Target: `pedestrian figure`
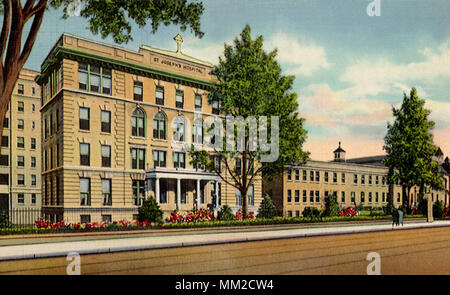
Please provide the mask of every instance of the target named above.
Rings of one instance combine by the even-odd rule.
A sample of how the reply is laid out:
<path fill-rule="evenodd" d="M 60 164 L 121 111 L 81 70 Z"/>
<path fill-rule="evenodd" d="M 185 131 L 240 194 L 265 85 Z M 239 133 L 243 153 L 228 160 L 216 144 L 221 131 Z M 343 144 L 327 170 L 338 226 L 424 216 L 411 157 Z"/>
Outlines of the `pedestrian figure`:
<path fill-rule="evenodd" d="M 397 225 L 399 226 L 401 222 L 402 227 L 403 225 L 403 216 L 404 214 L 402 210 L 398 210 L 398 221 Z"/>

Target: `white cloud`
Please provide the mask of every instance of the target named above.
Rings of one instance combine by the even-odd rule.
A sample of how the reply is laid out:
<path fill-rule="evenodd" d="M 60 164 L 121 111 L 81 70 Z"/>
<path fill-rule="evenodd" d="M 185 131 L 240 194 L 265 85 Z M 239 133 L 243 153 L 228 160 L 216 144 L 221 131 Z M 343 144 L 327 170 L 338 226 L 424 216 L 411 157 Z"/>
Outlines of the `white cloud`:
<path fill-rule="evenodd" d="M 300 41 L 298 37 L 294 35 L 289 35 L 283 32 L 279 32 L 269 37 L 265 43 L 265 47 L 268 51 L 272 51 L 275 48 L 279 49 L 277 57 L 280 63 L 287 68 L 286 73 L 293 75 L 309 76 L 322 69 L 329 69 L 330 65 L 327 59 L 324 48 L 313 43 L 312 42 Z"/>
<path fill-rule="evenodd" d="M 356 97 L 367 95 L 375 96 L 381 93 L 391 93 L 400 90 L 410 92 L 407 90 L 414 86 L 419 89 L 423 85 L 432 83 L 439 79 L 446 79 L 450 78 L 450 39 L 440 45 L 435 51 L 429 48 L 419 51 L 424 57 L 423 61 L 404 64 L 396 64 L 384 58 L 380 58 L 372 60 L 361 60 L 357 61 L 347 69 L 341 77 L 341 81 L 350 83 L 352 85 L 347 91 Z M 429 94 L 421 92 L 422 97 Z M 409 86 L 411 83 L 418 84 Z"/>

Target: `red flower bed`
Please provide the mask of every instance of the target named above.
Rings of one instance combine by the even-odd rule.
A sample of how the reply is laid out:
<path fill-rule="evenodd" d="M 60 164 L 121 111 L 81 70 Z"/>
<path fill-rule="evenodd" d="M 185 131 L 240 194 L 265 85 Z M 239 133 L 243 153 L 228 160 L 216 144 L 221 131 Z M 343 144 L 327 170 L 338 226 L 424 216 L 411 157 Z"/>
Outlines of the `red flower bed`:
<path fill-rule="evenodd" d="M 348 208 L 343 210 L 339 212 L 338 216 L 355 216 L 357 215 L 357 211 L 354 208 L 350 207 Z"/>
<path fill-rule="evenodd" d="M 239 211 L 237 211 L 234 217 L 234 219 L 238 219 L 238 220 L 243 218 L 243 215 L 240 209 Z M 252 214 L 254 213 L 250 213 L 247 215 L 247 219 L 253 219 L 257 218 Z"/>
<path fill-rule="evenodd" d="M 201 209 L 196 211 L 187 213 L 186 215 L 179 214 L 176 210 L 172 212 L 171 216 L 167 219 L 166 220 L 167 222 L 174 223 L 178 223 L 187 222 L 185 223 L 196 222 L 207 221 L 214 220 L 214 216 L 210 215 L 209 211 L 205 209 Z"/>
<path fill-rule="evenodd" d="M 444 213 L 445 216 L 449 216 L 449 207 L 446 207 Z"/>

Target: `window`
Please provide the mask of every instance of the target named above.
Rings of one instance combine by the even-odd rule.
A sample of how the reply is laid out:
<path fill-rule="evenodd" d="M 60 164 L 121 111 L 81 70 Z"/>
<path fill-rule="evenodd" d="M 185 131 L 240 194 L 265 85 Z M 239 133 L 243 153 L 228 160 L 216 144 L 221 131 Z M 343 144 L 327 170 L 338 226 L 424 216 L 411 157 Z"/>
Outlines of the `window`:
<path fill-rule="evenodd" d="M 50 117 L 50 135 L 53 135 L 54 133 L 54 124 L 53 115 L 51 112 Z"/>
<path fill-rule="evenodd" d="M 337 183 L 337 173 L 333 173 L 333 183 Z"/>
<path fill-rule="evenodd" d="M 90 128 L 90 109 L 85 107 L 80 107 L 79 110 L 79 128 L 82 130 L 89 130 Z"/>
<path fill-rule="evenodd" d="M 8 147 L 9 145 L 9 136 L 2 135 L 1 146 L 2 147 Z"/>
<path fill-rule="evenodd" d="M 111 206 L 112 204 L 111 187 L 112 189 L 111 183 L 111 179 L 102 179 L 102 205 L 105 206 Z"/>
<path fill-rule="evenodd" d="M 112 222 L 112 215 L 101 215 L 102 219 L 102 223 L 104 222 L 108 223 Z M 136 218 L 132 218 L 135 220 L 137 219 L 137 215 Z"/>
<path fill-rule="evenodd" d="M 375 202 L 378 203 L 379 203 L 379 194 L 377 191 L 375 194 Z"/>
<path fill-rule="evenodd" d="M 35 129 L 35 121 L 32 121 L 32 129 Z"/>
<path fill-rule="evenodd" d="M 342 185 L 343 183 L 344 185 L 346 181 L 345 177 L 345 173 L 342 173 L 341 178 Z"/>
<path fill-rule="evenodd" d="M 36 157 L 32 156 L 31 159 L 31 167 L 34 167 L 32 168 L 36 167 Z"/>
<path fill-rule="evenodd" d="M 217 100 L 213 100 L 212 103 L 212 113 L 218 115 L 220 112 L 220 108 L 219 101 Z"/>
<path fill-rule="evenodd" d="M 292 217 L 292 211 L 287 211 L 287 217 Z"/>
<path fill-rule="evenodd" d="M 32 104 L 32 110 L 34 113 L 35 109 L 35 104 Z M 34 86 L 33 89 L 34 91 Z M 33 94 L 34 94 L 34 93 L 33 92 Z"/>
<path fill-rule="evenodd" d="M 386 185 L 386 177 L 383 176 L 382 179 L 382 185 Z"/>
<path fill-rule="evenodd" d="M 17 177 L 17 184 L 20 185 L 25 185 L 25 175 L 23 174 L 18 174 Z"/>
<path fill-rule="evenodd" d="M 346 199 L 345 201 L 345 191 L 342 191 L 341 194 L 341 202 L 344 203 L 345 203 Z"/>
<path fill-rule="evenodd" d="M 184 91 L 180 90 L 176 90 L 176 107 L 179 108 L 183 108 L 184 104 Z"/>
<path fill-rule="evenodd" d="M 315 191 L 316 203 L 319 203 L 320 201 L 320 192 L 319 191 Z"/>
<path fill-rule="evenodd" d="M 183 116 L 179 116 L 174 120 L 173 127 L 173 138 L 175 141 L 184 142 L 185 140 L 185 131 L 186 133 L 185 126 L 185 119 Z"/>
<path fill-rule="evenodd" d="M 292 171 L 293 170 L 289 169 L 287 171 L 287 180 L 291 181 L 292 179 Z"/>
<path fill-rule="evenodd" d="M 158 139 L 166 139 L 167 129 L 167 122 L 165 114 L 161 112 L 160 112 L 155 115 L 153 122 L 153 138 Z"/>
<path fill-rule="evenodd" d="M 24 137 L 17 137 L 17 147 L 20 148 L 24 148 L 25 146 L 25 141 Z"/>
<path fill-rule="evenodd" d="M 18 119 L 18 129 L 24 129 L 24 120 L 22 119 Z"/>
<path fill-rule="evenodd" d="M 24 94 L 24 85 L 22 84 L 18 84 L 18 94 Z"/>
<path fill-rule="evenodd" d="M 31 175 L 31 184 L 32 186 L 36 186 L 36 175 Z"/>
<path fill-rule="evenodd" d="M 355 192 L 351 192 L 351 201 L 354 205 L 355 201 Z"/>
<path fill-rule="evenodd" d="M 365 183 L 365 175 L 361 175 L 361 184 L 364 185 Z"/>
<path fill-rule="evenodd" d="M 142 101 L 143 99 L 143 83 L 140 81 L 134 81 L 133 94 L 133 99 L 136 101 Z"/>
<path fill-rule="evenodd" d="M 314 191 L 310 191 L 310 203 L 314 203 Z"/>
<path fill-rule="evenodd" d="M 153 150 L 153 155 L 154 167 L 166 167 L 166 152 L 164 151 Z"/>
<path fill-rule="evenodd" d="M 379 176 L 376 176 L 375 180 L 375 184 L 378 185 L 379 185 Z"/>
<path fill-rule="evenodd" d="M 247 191 L 248 203 L 249 206 L 254 206 L 254 186 L 253 184 L 249 186 Z"/>
<path fill-rule="evenodd" d="M 132 169 L 145 169 L 145 149 L 132 148 L 131 151 Z"/>
<path fill-rule="evenodd" d="M 236 205 L 240 206 L 242 205 L 241 198 L 241 193 L 239 189 L 236 189 L 235 195 L 236 199 Z"/>
<path fill-rule="evenodd" d="M 7 155 L 0 155 L 0 165 L 3 166 L 9 166 L 9 156 Z"/>
<path fill-rule="evenodd" d="M 36 149 L 36 138 L 31 138 L 31 149 L 34 149 L 32 150 Z"/>
<path fill-rule="evenodd" d="M 194 103 L 195 101 L 195 111 L 200 112 L 202 111 L 202 96 L 199 94 L 195 94 Z"/>
<path fill-rule="evenodd" d="M 386 202 L 386 193 L 384 192 L 382 192 L 382 201 L 383 203 Z"/>
<path fill-rule="evenodd" d="M 369 192 L 368 202 L 371 203 L 372 203 L 372 192 Z"/>
<path fill-rule="evenodd" d="M 81 143 L 80 146 L 80 165 L 85 166 L 89 166 L 90 164 L 90 144 L 85 143 Z"/>
<path fill-rule="evenodd" d="M 314 180 L 314 171 L 310 171 L 310 181 L 313 182 Z"/>
<path fill-rule="evenodd" d="M 139 206 L 141 206 L 143 202 L 145 195 L 145 181 L 143 180 L 133 180 L 132 185 L 133 195 L 134 205 Z"/>
<path fill-rule="evenodd" d="M 160 105 L 164 105 L 164 87 L 158 86 L 156 88 L 155 96 L 156 100 L 156 104 Z"/>
<path fill-rule="evenodd" d="M 91 216 L 89 215 L 80 215 L 80 222 L 83 223 L 90 223 L 91 221 Z"/>
<path fill-rule="evenodd" d="M 295 203 L 299 203 L 300 201 L 300 191 L 299 190 L 295 190 Z"/>
<path fill-rule="evenodd" d="M 365 196 L 364 192 L 361 192 L 361 203 L 364 203 L 365 201 Z"/>
<path fill-rule="evenodd" d="M 197 144 L 202 144 L 203 142 L 203 122 L 201 118 L 199 118 L 195 120 L 193 127 L 193 132 L 192 137 L 193 135 L 193 139 L 192 141 Z"/>
<path fill-rule="evenodd" d="M 358 183 L 358 175 L 356 174 L 354 174 L 354 178 L 353 183 L 356 184 Z"/>
<path fill-rule="evenodd" d="M 55 118 L 56 116 L 55 120 L 56 126 L 56 132 L 60 131 L 59 130 L 59 109 L 56 109 Z"/>
<path fill-rule="evenodd" d="M 0 185 L 9 185 L 9 174 L 0 174 Z"/>
<path fill-rule="evenodd" d="M 324 180 L 327 184 L 329 180 L 329 173 L 327 172 L 325 172 L 324 176 Z"/>
<path fill-rule="evenodd" d="M 24 160 L 24 156 L 18 156 L 17 158 L 18 160 L 17 165 L 20 167 L 24 167 L 25 165 Z"/>
<path fill-rule="evenodd" d="M 88 91 L 93 92 L 101 93 L 109 95 L 111 94 L 111 70 L 109 69 L 100 67 L 95 65 L 91 65 L 79 63 L 78 77 L 79 83 L 79 89 Z"/>
<path fill-rule="evenodd" d="M 91 189 L 90 178 L 80 178 L 80 205 L 85 206 L 90 206 L 91 204 Z"/>
<path fill-rule="evenodd" d="M 292 191 L 291 190 L 287 190 L 287 202 L 290 203 L 292 202 Z"/>
<path fill-rule="evenodd" d="M 20 101 L 18 103 L 18 111 L 20 112 L 24 112 L 24 102 Z"/>
<path fill-rule="evenodd" d="M 302 201 L 304 203 L 308 202 L 307 201 L 307 191 L 305 190 L 303 190 Z"/>
<path fill-rule="evenodd" d="M 368 181 L 369 185 L 372 185 L 372 175 L 369 175 L 368 177 Z"/>
<path fill-rule="evenodd" d="M 102 167 L 111 167 L 111 146 L 107 145 L 101 145 L 101 151 L 102 163 Z"/>
<path fill-rule="evenodd" d="M 185 168 L 185 153 L 179 152 L 174 152 L 173 155 L 173 167 L 176 168 Z"/>
<path fill-rule="evenodd" d="M 33 193 L 31 195 L 31 202 L 32 204 L 36 204 L 36 195 L 37 194 Z"/>
<path fill-rule="evenodd" d="M 111 112 L 109 111 L 102 110 L 101 113 L 101 132 L 110 133 L 111 133 Z"/>
<path fill-rule="evenodd" d="M 145 114 L 144 112 L 140 107 L 133 112 L 132 117 L 132 136 L 141 137 L 145 137 Z"/>
<path fill-rule="evenodd" d="M 295 172 L 295 180 L 298 181 L 299 181 L 300 177 L 300 170 L 296 169 Z"/>
<path fill-rule="evenodd" d="M 20 204 L 24 204 L 24 194 L 22 193 L 18 193 L 18 203 Z"/>
<path fill-rule="evenodd" d="M 320 182 L 320 173 L 321 172 L 317 171 L 315 173 L 315 180 L 316 182 Z"/>
<path fill-rule="evenodd" d="M 241 175 L 242 169 L 242 163 L 241 158 L 236 158 L 235 165 L 235 172 L 237 175 Z"/>
<path fill-rule="evenodd" d="M 9 118 L 4 118 L 3 123 L 3 128 L 9 128 Z"/>

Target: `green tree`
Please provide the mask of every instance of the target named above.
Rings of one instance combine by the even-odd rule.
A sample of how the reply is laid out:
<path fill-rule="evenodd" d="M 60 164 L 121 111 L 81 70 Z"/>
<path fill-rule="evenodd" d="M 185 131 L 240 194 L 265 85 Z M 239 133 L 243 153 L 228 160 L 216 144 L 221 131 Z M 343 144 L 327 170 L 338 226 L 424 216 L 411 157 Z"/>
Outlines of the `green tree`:
<path fill-rule="evenodd" d="M 337 201 L 337 196 L 333 195 L 328 195 L 325 199 L 325 209 L 323 215 L 326 216 L 336 216 L 339 214 L 340 210 L 339 205 Z"/>
<path fill-rule="evenodd" d="M 303 127 L 304 120 L 298 116 L 297 110 L 298 106 L 297 95 L 292 89 L 294 77 L 282 75 L 281 68 L 276 60 L 277 49 L 268 53 L 263 50 L 263 36 L 258 36 L 255 40 L 251 39 L 251 27 L 247 25 L 232 45 L 224 44 L 224 57 L 220 57 L 219 64 L 215 66 L 212 72 L 217 78 L 218 82 L 209 93 L 208 102 L 219 104 L 221 113 L 230 118 L 240 119 L 244 124 L 237 128 L 238 124 L 234 125 L 234 135 L 243 134 L 242 141 L 238 140 L 234 146 L 230 146 L 227 140 L 215 142 L 216 146 L 209 152 L 210 156 L 208 160 L 202 162 L 197 160 L 206 158 L 197 156 L 201 151 L 190 152 L 195 164 L 205 165 L 206 169 L 215 172 L 225 182 L 234 187 L 240 192 L 243 218 L 247 218 L 248 208 L 247 192 L 249 187 L 254 183 L 255 176 L 260 175 L 269 176 L 281 173 L 287 163 L 305 161 L 309 155 L 301 149 L 306 137 L 306 132 Z M 268 131 L 266 135 L 271 144 L 278 142 L 277 157 L 268 161 L 262 160 L 270 154 L 262 145 L 254 146 L 255 138 L 251 135 L 251 131 L 258 130 L 259 138 L 264 137 L 262 131 L 266 126 Z M 278 138 L 272 138 L 272 130 L 277 129 L 274 124 L 272 129 L 272 117 L 278 118 Z M 255 124 L 252 128 L 251 118 L 255 119 Z M 210 126 L 217 124 L 221 125 L 220 120 Z M 262 117 L 266 117 L 267 121 L 263 122 Z M 230 128 L 227 123 L 222 125 Z"/>
<path fill-rule="evenodd" d="M 433 212 L 433 217 L 436 218 L 440 219 L 441 218 L 444 216 L 445 208 L 444 202 L 439 200 L 435 202 L 434 203 L 432 208 Z"/>
<path fill-rule="evenodd" d="M 167 25 L 172 24 L 179 25 L 182 32 L 189 26 L 196 36 L 202 37 L 203 33 L 200 29 L 200 18 L 204 9 L 202 3 L 187 3 L 187 0 L 84 0 L 1 0 L 0 5 L 0 12 L 2 16 L 2 29 L 0 35 L 0 123 L 4 119 L 13 89 L 20 72 L 28 58 L 37 37 L 44 16 L 47 9 L 52 8 L 56 9 L 63 8 L 62 18 L 66 19 L 79 7 L 79 15 L 89 20 L 89 28 L 95 34 L 100 33 L 102 37 L 112 36 L 117 43 L 123 43 L 132 40 L 130 20 L 132 20 L 141 28 L 146 26 L 147 22 L 151 21 L 152 33 L 156 32 L 161 24 Z M 0 137 L 3 130 L 3 124 L 0 124 Z"/>
<path fill-rule="evenodd" d="M 261 203 L 259 208 L 257 217 L 260 218 L 272 218 L 276 216 L 277 215 L 277 211 L 275 206 L 272 201 L 269 195 L 267 194 L 266 194 L 263 199 Z"/>
<path fill-rule="evenodd" d="M 384 149 L 386 150 L 387 156 L 384 163 L 389 168 L 388 181 L 391 185 L 399 182 L 402 186 L 403 204 L 410 211 L 410 206 L 409 197 L 411 188 L 415 185 L 424 186 L 428 185 L 435 189 L 442 189 L 442 181 L 438 163 L 433 158 L 437 150 L 433 142 L 433 136 L 431 131 L 434 127 L 435 123 L 429 119 L 430 111 L 424 108 L 425 100 L 419 99 L 416 89 L 412 88 L 409 98 L 405 93 L 401 107 L 399 109 L 393 108 L 393 114 L 395 119 L 393 124 L 388 123 Z"/>
<path fill-rule="evenodd" d="M 224 205 L 220 211 L 218 213 L 218 220 L 223 221 L 229 221 L 234 219 L 234 215 L 231 208 L 227 205 Z"/>
<path fill-rule="evenodd" d="M 159 205 L 154 198 L 150 197 L 144 201 L 141 207 L 139 207 L 138 212 L 138 221 L 142 222 L 146 220 L 150 222 L 158 222 L 162 221 L 163 213 Z"/>

